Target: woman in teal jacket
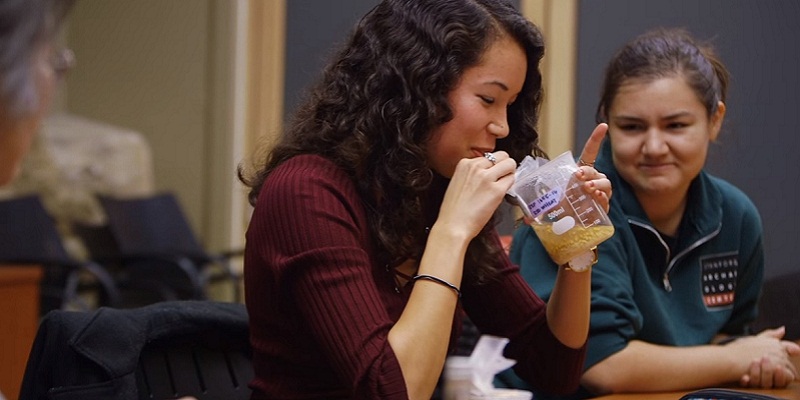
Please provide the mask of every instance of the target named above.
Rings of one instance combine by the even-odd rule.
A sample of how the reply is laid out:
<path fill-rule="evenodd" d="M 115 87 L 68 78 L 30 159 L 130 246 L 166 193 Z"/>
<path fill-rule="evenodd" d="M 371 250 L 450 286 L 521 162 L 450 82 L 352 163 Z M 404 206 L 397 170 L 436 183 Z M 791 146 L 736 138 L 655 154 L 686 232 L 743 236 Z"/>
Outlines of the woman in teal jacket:
<path fill-rule="evenodd" d="M 683 30 L 658 30 L 642 35 L 622 48 L 608 65 L 597 117 L 610 126 L 595 167 L 609 177 L 615 190 L 609 214 L 617 233 L 599 246 L 599 262 L 593 267 L 590 335 L 580 397 L 607 393 L 681 390 L 734 383 L 752 387 L 783 387 L 799 376 L 791 360 L 798 357 L 800 346 L 782 339 L 782 327 L 747 337 L 749 323 L 755 318 L 764 265 L 761 221 L 756 207 L 741 190 L 703 170 L 709 144 L 717 138 L 724 118 L 728 72 L 710 48 L 699 45 Z M 551 294 L 558 266 L 546 260 L 547 254 L 531 228 L 525 225 L 515 233 L 511 253 L 512 262 L 518 263 L 527 282 L 545 299 Z"/>

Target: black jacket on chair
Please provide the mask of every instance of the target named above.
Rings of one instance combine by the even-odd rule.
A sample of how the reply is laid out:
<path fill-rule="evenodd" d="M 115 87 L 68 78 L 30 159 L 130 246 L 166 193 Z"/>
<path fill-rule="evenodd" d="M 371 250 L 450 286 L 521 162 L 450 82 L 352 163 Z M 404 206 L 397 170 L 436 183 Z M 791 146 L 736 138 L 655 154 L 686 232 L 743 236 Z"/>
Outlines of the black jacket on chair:
<path fill-rule="evenodd" d="M 196 347 L 238 348 L 249 352 L 248 333 L 248 319 L 244 304 L 207 301 L 169 301 L 134 309 L 102 308 L 92 312 L 52 311 L 45 316 L 40 325 L 29 359 L 21 389 L 20 400 L 39 399 L 79 400 L 102 399 L 138 399 L 144 397 L 140 391 L 142 384 L 142 369 L 140 357 L 146 350 L 160 343 L 172 348 L 175 343 Z M 216 398 L 200 393 L 177 393 L 182 396 L 193 395 L 199 398 Z M 239 378 L 245 392 L 250 376 Z"/>

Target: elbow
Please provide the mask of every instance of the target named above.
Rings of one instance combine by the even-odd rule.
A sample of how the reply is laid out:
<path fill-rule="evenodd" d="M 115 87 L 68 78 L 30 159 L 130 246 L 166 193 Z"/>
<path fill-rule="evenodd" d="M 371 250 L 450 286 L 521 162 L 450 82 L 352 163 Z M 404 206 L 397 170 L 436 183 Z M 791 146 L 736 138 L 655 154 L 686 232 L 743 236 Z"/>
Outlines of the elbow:
<path fill-rule="evenodd" d="M 527 382 L 533 387 L 535 391 L 540 392 L 549 396 L 567 396 L 575 394 L 580 388 L 581 380 L 579 375 L 570 375 L 565 373 L 557 376 L 552 375 L 535 379 L 526 379 Z"/>
<path fill-rule="evenodd" d="M 598 396 L 611 394 L 625 392 L 625 383 L 624 376 L 618 373 L 614 373 L 599 365 L 595 365 L 584 373 L 581 379 L 581 385 L 587 390 L 593 394 Z"/>
<path fill-rule="evenodd" d="M 607 382 L 598 382 L 591 380 L 586 379 L 582 379 L 581 382 L 582 386 L 588 391 L 594 395 L 599 396 L 607 395 L 609 394 L 618 393 L 612 385 L 608 385 Z"/>

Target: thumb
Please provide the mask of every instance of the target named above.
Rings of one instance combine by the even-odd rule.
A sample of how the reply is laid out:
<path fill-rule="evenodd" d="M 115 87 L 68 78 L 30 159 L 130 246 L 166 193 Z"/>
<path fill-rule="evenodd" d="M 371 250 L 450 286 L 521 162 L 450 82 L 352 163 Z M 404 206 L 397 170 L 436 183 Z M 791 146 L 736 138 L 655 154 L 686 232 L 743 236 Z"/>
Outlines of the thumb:
<path fill-rule="evenodd" d="M 585 161 L 586 163 L 593 164 L 599 152 L 600 147 L 608 129 L 608 125 L 604 123 L 600 123 L 595 128 L 585 144 L 580 156 L 579 159 Z"/>
<path fill-rule="evenodd" d="M 764 337 L 769 337 L 779 339 L 783 338 L 785 334 L 785 326 L 780 326 L 780 327 L 772 329 L 766 329 L 763 331 L 757 334 L 757 336 Z"/>

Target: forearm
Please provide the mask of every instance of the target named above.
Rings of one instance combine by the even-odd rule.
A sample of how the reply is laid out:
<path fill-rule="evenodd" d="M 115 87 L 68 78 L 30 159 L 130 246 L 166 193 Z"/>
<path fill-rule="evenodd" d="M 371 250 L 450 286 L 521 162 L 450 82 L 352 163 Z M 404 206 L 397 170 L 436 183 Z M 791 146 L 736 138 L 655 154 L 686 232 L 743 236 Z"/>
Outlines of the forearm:
<path fill-rule="evenodd" d="M 426 280 L 416 280 L 408 302 L 399 320 L 390 331 L 388 339 L 401 367 L 410 399 L 429 399 L 436 385 L 444 364 L 448 348 L 454 314 L 459 299 L 454 291 L 439 283 Z M 426 249 L 421 259 L 418 274 L 427 274 L 435 276 L 460 287 L 464 261 L 468 240 L 435 227 L 430 232 Z"/>
<path fill-rule="evenodd" d="M 683 347 L 665 346 L 635 340 L 628 343 L 627 347 L 590 368 L 583 374 L 582 385 L 597 394 L 628 392 L 646 392 L 684 390 L 737 382 L 744 372 L 734 360 L 729 350 L 725 346 L 707 345 Z"/>
<path fill-rule="evenodd" d="M 576 272 L 560 267 L 554 286 L 552 294 L 547 305 L 547 316 L 548 326 L 555 336 L 565 345 L 572 348 L 580 348 L 586 341 L 588 333 L 590 310 L 591 284 L 591 271 Z"/>

